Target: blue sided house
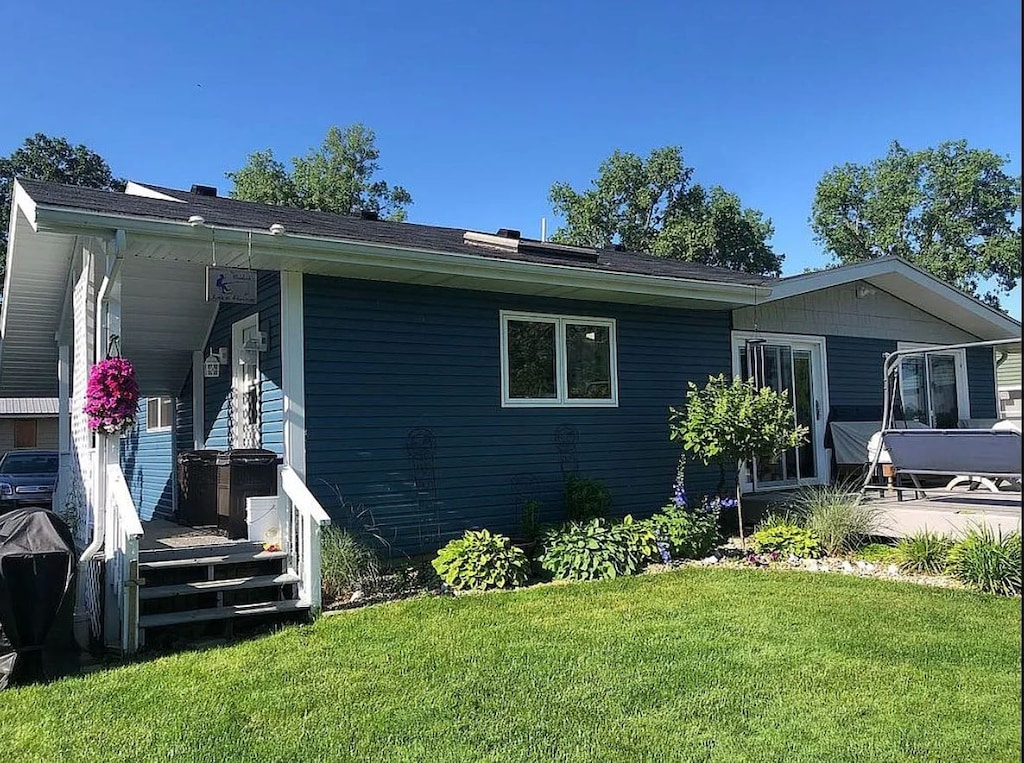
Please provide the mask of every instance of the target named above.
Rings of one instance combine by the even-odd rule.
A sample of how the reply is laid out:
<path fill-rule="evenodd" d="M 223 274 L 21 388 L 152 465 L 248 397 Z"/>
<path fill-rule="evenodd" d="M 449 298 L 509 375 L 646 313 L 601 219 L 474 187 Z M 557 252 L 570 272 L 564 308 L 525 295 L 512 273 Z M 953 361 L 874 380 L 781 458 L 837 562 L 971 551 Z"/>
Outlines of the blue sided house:
<path fill-rule="evenodd" d="M 559 519 L 566 475 L 600 478 L 611 491 L 615 513 L 650 514 L 668 499 L 680 449 L 668 441 L 667 408 L 682 404 L 688 381 L 704 383 L 711 374 L 755 374 L 762 383 L 791 392 L 796 418 L 811 431 L 809 443 L 772 463 L 754 464 L 742 477 L 749 491 L 831 482 L 848 465 L 837 459 L 833 428 L 881 420 L 883 356 L 900 348 L 1020 337 L 1020 323 L 894 257 L 779 280 L 610 249 L 569 247 L 527 238 L 510 229 L 487 233 L 304 211 L 221 198 L 208 186 L 185 191 L 131 182 L 123 194 L 21 180 L 15 189 L 2 321 L 0 396 L 57 394 L 62 400 L 61 443 L 68 489 L 81 491 L 89 515 L 125 494 L 99 483 L 123 478 L 136 517 L 181 520 L 174 466 L 179 453 L 260 447 L 281 457 L 283 500 L 324 511 L 334 522 L 368 529 L 385 540 L 396 554 L 427 554 L 471 526 L 517 534 L 523 501 L 538 500 L 545 520 Z M 900 380 L 903 417 L 932 427 L 951 427 L 998 417 L 994 352 L 984 349 L 954 349 L 906 359 Z M 122 354 L 134 364 L 143 396 L 135 429 L 112 445 L 89 432 L 80 413 L 88 367 L 103 356 L 115 334 Z M 716 489 L 718 470 L 693 464 L 687 471 L 687 490 L 696 496 Z"/>

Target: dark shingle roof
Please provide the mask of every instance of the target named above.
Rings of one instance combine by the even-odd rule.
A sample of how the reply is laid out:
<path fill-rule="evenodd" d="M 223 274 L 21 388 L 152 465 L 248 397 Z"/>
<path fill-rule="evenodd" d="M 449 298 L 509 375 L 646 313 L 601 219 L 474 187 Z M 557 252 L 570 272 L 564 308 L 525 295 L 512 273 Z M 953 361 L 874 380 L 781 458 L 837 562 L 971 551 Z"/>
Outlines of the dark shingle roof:
<path fill-rule="evenodd" d="M 186 191 L 145 184 L 138 184 L 181 201 L 170 201 L 145 196 L 19 179 L 19 183 L 37 204 L 109 214 L 154 219 L 183 221 L 194 215 L 203 217 L 207 225 L 266 230 L 274 223 L 283 224 L 289 233 L 344 239 L 401 247 L 600 270 L 615 273 L 632 274 L 741 285 L 768 285 L 775 280 L 761 276 L 636 253 L 601 250 L 593 262 L 544 254 L 501 251 L 466 244 L 463 239 L 466 230 L 409 223 L 401 223 L 255 203 L 228 198 L 203 196 Z"/>

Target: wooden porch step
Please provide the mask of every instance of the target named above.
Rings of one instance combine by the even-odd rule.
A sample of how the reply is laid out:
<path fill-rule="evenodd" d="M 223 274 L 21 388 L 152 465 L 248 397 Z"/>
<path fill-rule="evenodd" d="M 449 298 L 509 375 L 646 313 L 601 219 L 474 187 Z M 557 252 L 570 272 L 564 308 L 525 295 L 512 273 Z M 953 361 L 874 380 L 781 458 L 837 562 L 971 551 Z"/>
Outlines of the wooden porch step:
<path fill-rule="evenodd" d="M 207 545 L 186 546 L 173 548 L 156 548 L 140 549 L 139 556 L 139 562 L 161 561 L 177 559 L 215 556 L 224 554 L 247 553 L 254 553 L 262 551 L 262 544 L 246 541 L 226 541 L 222 543 Z"/>
<path fill-rule="evenodd" d="M 147 587 L 143 586 L 139 590 L 139 600 L 148 600 L 195 594 L 279 586 L 299 583 L 299 577 L 289 573 L 275 575 L 268 575 L 219 580 L 210 580 L 178 584 Z"/>
<path fill-rule="evenodd" d="M 205 549 L 195 549 L 196 554 L 178 558 L 160 558 L 145 560 L 140 559 L 139 566 L 140 572 L 187 567 L 218 565 L 241 564 L 251 562 L 260 562 L 286 558 L 287 554 L 282 551 L 248 551 L 207 554 Z"/>
<path fill-rule="evenodd" d="M 261 602 L 178 612 L 144 615 L 139 618 L 139 627 L 143 629 L 190 623 L 204 622 L 242 617 L 262 615 L 289 614 L 307 611 L 311 607 L 308 603 L 295 600 L 273 602 Z"/>

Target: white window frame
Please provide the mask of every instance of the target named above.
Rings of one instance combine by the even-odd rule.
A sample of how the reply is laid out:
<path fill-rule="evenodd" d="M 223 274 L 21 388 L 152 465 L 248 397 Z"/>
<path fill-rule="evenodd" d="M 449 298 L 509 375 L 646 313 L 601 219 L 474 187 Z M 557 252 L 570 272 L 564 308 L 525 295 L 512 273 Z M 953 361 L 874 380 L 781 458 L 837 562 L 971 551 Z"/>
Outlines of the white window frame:
<path fill-rule="evenodd" d="M 971 419 L 969 379 L 967 369 L 966 349 L 961 348 L 949 350 L 939 350 L 929 353 L 924 353 L 919 357 L 924 357 L 928 354 L 949 355 L 954 356 L 954 363 L 957 394 L 958 422 Z M 926 343 L 912 342 L 897 342 L 898 351 L 916 349 L 927 350 L 927 348 L 935 346 Z M 929 416 L 929 426 L 933 426 L 931 406 L 930 372 L 926 360 L 925 364 L 926 378 L 926 384 L 928 388 Z M 898 381 L 902 395 L 902 361 L 906 358 L 901 358 L 898 370 Z"/>
<path fill-rule="evenodd" d="M 527 408 L 574 407 L 596 407 L 611 408 L 618 407 L 617 324 L 616 319 L 571 315 L 509 311 L 501 310 L 500 317 L 501 386 L 501 407 Z M 512 398 L 509 394 L 508 321 L 551 323 L 555 325 L 555 367 L 556 397 L 536 399 Z M 566 324 L 580 324 L 607 327 L 609 331 L 609 378 L 611 398 L 606 399 L 569 399 L 568 394 L 568 379 L 566 333 Z"/>
<path fill-rule="evenodd" d="M 151 433 L 168 432 L 173 428 L 174 408 L 174 398 L 165 396 L 163 397 L 150 397 L 146 399 L 146 431 Z M 171 417 L 167 422 L 163 422 L 161 414 L 164 401 L 170 401 L 171 409 Z M 157 426 L 151 426 L 152 417 L 151 414 L 151 409 L 154 404 L 156 405 L 156 414 Z"/>

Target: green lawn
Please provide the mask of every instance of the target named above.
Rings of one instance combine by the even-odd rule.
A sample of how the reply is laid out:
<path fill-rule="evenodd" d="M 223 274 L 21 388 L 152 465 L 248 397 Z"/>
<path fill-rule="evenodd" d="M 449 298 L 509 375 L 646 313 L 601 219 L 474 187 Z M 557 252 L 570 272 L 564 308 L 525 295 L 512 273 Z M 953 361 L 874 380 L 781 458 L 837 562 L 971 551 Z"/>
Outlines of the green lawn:
<path fill-rule="evenodd" d="M 522 592 L 414 600 L 353 611 L 236 646 L 168 657 L 44 686 L 0 692 L 0 759 L 63 763 L 77 760 L 288 761 L 343 760 L 394 761 L 815 761 L 1011 761 L 1021 757 L 1021 601 L 839 575 L 693 569 L 602 583 L 539 587 Z"/>

